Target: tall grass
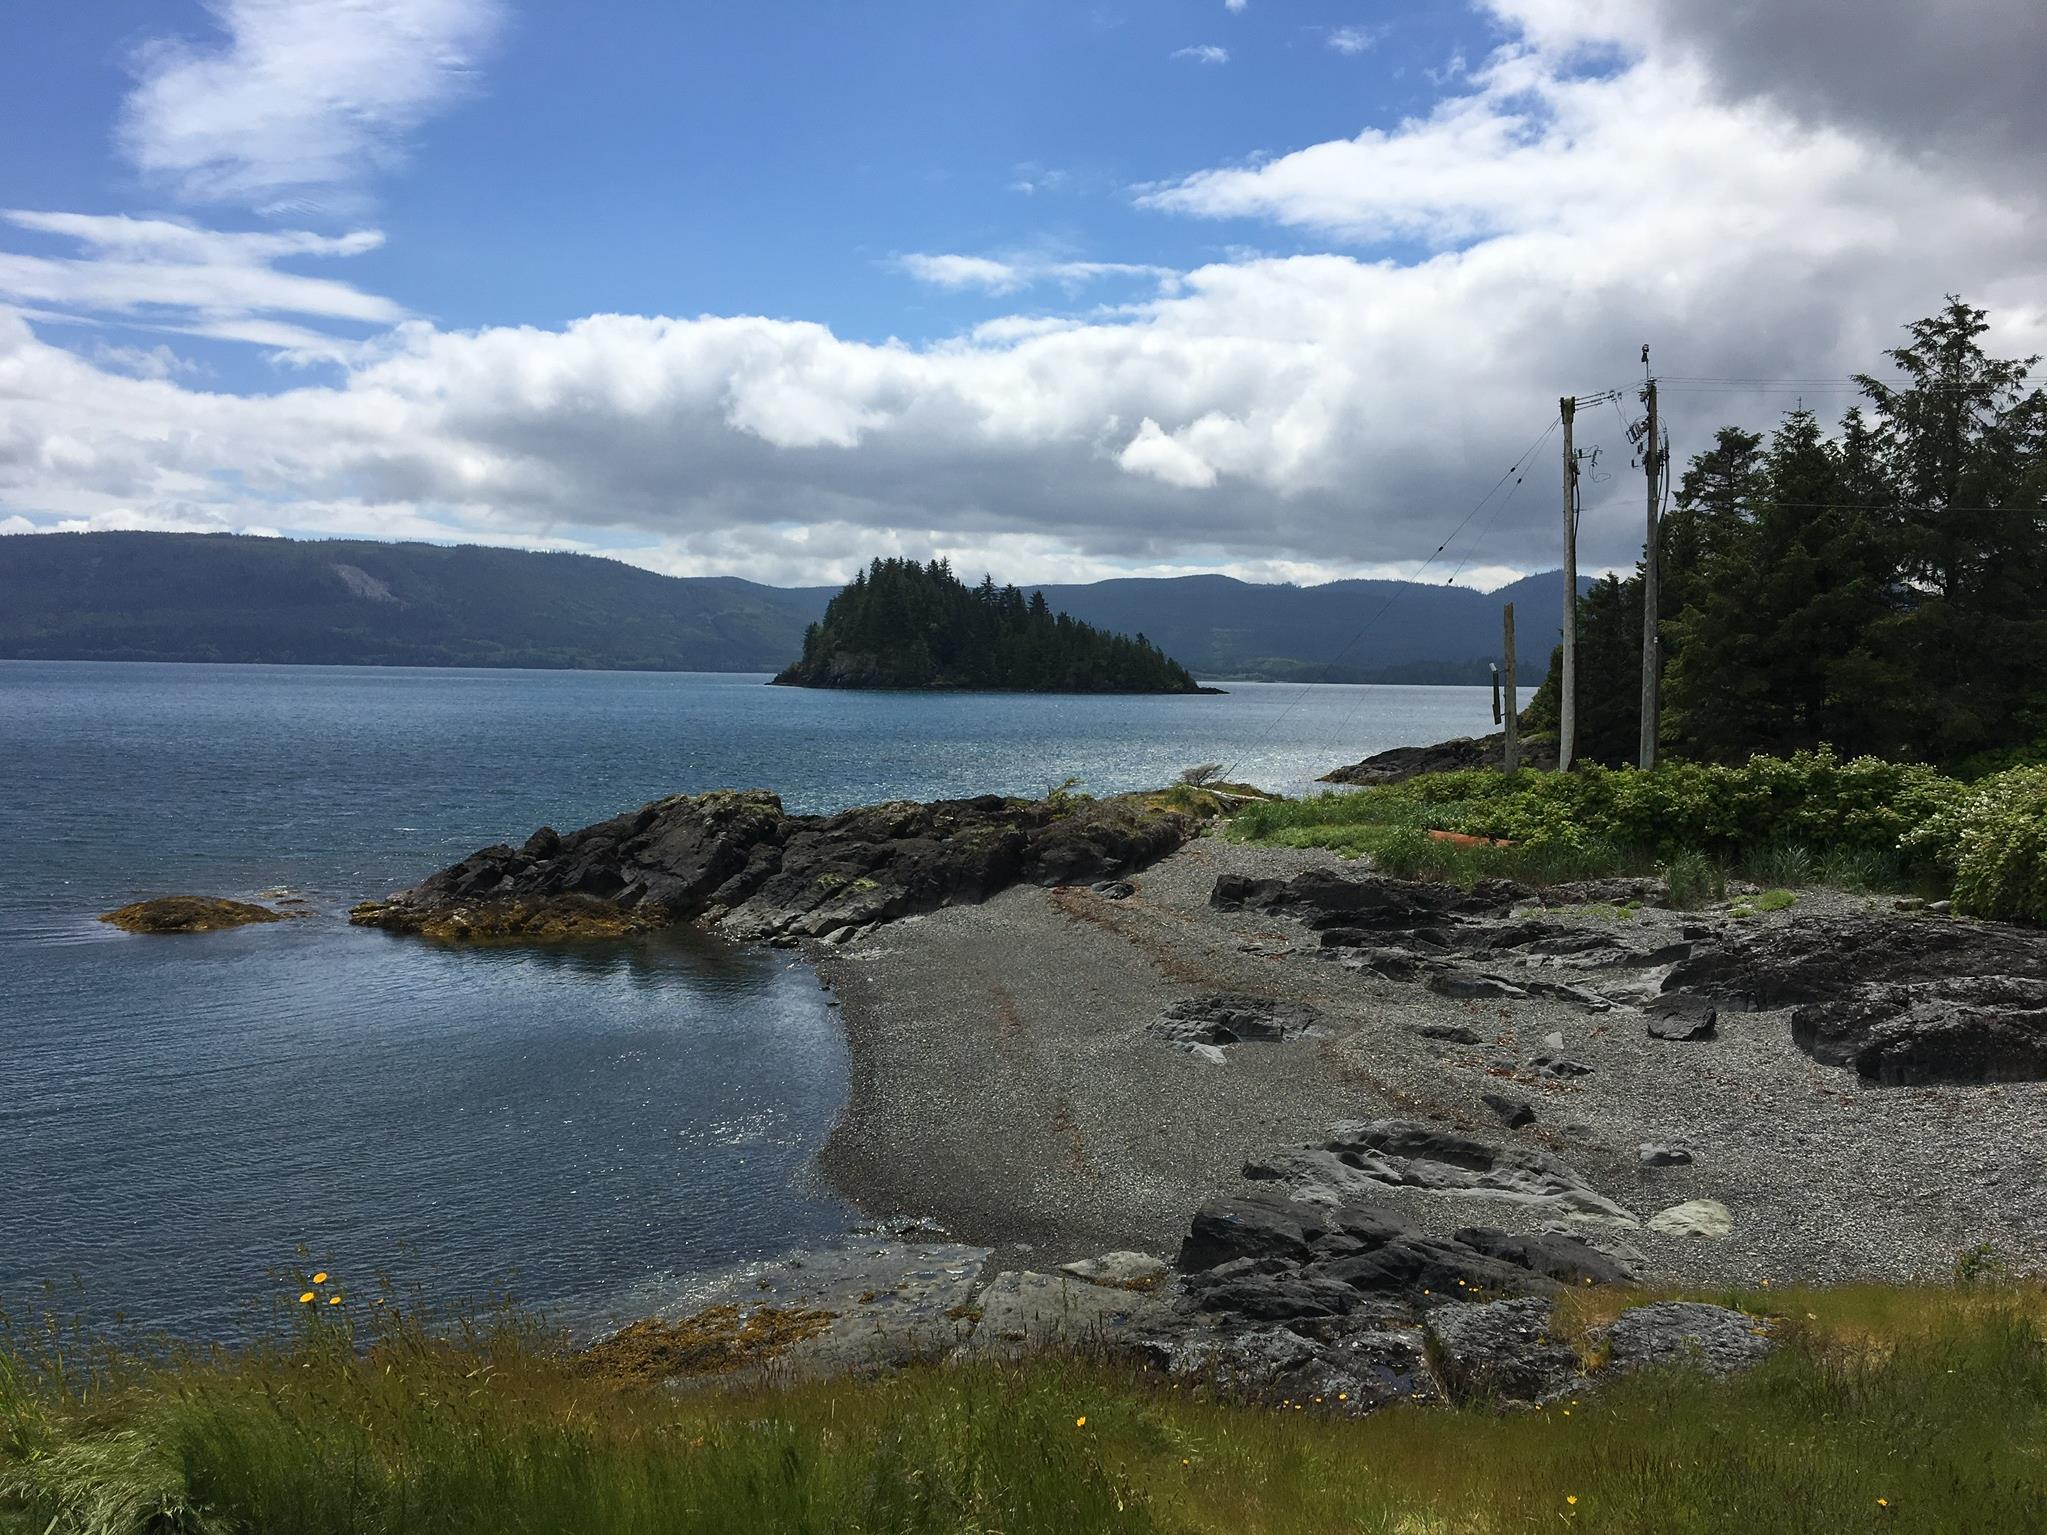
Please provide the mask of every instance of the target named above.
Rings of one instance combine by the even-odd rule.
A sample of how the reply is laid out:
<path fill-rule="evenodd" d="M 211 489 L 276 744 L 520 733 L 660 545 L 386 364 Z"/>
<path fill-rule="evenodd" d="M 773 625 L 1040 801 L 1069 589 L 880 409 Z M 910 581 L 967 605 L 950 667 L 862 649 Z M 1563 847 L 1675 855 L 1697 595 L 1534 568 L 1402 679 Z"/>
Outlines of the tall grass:
<path fill-rule="evenodd" d="M 677 1395 L 601 1374 L 525 1332 L 446 1341 L 400 1325 L 368 1339 L 325 1319 L 278 1345 L 242 1354 L 123 1360 L 89 1380 L 56 1378 L 14 1353 L 0 1374 L 0 1529 L 123 1535 L 151 1532 L 628 1532 L 1085 1535 L 1089 1532 L 1624 1531 L 1676 1535 L 1710 1531 L 2025 1530 L 2047 1504 L 2047 1361 L 2040 1290 L 2002 1286 L 1744 1294 L 1725 1298 L 1780 1317 L 1789 1343 L 1761 1370 L 1724 1382 L 1687 1374 L 1633 1378 L 1538 1414 L 1396 1409 L 1356 1422 L 1319 1417 L 1314 1406 L 1238 1407 L 1127 1369 L 1073 1360 L 917 1370 L 867 1382 L 815 1382 L 770 1390 Z M 1617 1297 L 1588 1291 L 1557 1318 L 1564 1335 Z"/>

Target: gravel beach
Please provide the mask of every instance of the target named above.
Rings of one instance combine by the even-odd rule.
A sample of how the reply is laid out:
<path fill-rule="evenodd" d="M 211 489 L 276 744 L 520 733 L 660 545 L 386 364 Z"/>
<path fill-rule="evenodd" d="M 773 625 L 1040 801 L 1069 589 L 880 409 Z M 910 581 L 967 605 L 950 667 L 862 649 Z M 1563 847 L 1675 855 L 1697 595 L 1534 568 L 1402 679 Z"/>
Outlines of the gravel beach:
<path fill-rule="evenodd" d="M 1218 877 L 1353 867 L 1324 854 L 1250 848 L 1203 837 L 1136 877 L 1125 900 L 1080 887 L 1013 887 L 981 905 L 950 906 L 823 951 L 819 973 L 841 1000 L 854 1063 L 849 1104 L 821 1156 L 826 1180 L 875 1217 L 930 1217 L 956 1238 L 1037 1268 L 1120 1248 L 1170 1255 L 1205 1199 L 1249 1189 L 1244 1164 L 1326 1139 L 1336 1122 L 1397 1117 L 1553 1155 L 1635 1218 L 1585 1230 L 1653 1277 L 1693 1283 L 1948 1277 L 1960 1256 L 1987 1246 L 2015 1264 L 2047 1262 L 2047 1083 L 1888 1087 L 1814 1060 L 1793 1045 L 1786 1010 L 1721 1015 L 1715 1037 L 1687 1042 L 1650 1037 L 1641 1009 L 1661 975 L 1638 969 L 1561 976 L 1613 999 L 1609 1012 L 1540 997 L 1453 998 L 1335 962 L 1298 921 L 1209 905 Z M 1169 1005 L 1212 992 L 1248 993 L 1319 1009 L 1321 1025 L 1303 1037 L 1189 1053 L 1150 1032 Z M 1701 924 L 1750 928 L 1807 913 L 1889 906 L 1887 901 L 1807 892 L 1793 912 L 1751 916 L 1589 907 L 1546 914 L 1649 946 Z M 1433 1232 L 1480 1223 L 1528 1232 L 1555 1222 L 1557 1212 L 1480 1194 L 1387 1187 L 1384 1202 Z M 1733 1228 L 1724 1236 L 1663 1234 L 1647 1224 L 1657 1213 L 1698 1199 L 1726 1206 Z M 1510 1130 L 1481 1094 L 1526 1099 L 1536 1119 Z M 1526 1065 L 1546 1051 L 1591 1069 L 1560 1078 Z M 1692 1160 L 1649 1166 L 1644 1146 L 1681 1148 Z"/>

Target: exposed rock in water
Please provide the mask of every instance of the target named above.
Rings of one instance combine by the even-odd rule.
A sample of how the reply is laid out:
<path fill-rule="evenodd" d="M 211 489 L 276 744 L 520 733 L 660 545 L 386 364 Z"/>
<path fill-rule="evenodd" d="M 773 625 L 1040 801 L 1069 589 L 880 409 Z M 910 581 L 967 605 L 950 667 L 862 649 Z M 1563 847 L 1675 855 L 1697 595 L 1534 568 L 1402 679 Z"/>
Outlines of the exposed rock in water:
<path fill-rule="evenodd" d="M 520 847 L 492 845 L 389 899 L 362 903 L 350 913 L 355 923 L 434 937 L 536 939 L 601 936 L 688 922 L 715 924 L 734 937 L 832 938 L 947 905 L 977 903 L 1016 883 L 1089 883 L 1139 869 L 1177 848 L 1196 828 L 1194 818 L 1132 797 L 1056 804 L 987 797 L 927 804 L 891 803 L 822 816 L 788 816 L 776 796 L 759 790 L 672 797 L 566 835 L 541 827 Z"/>
<path fill-rule="evenodd" d="M 133 933 L 161 934 L 206 932 L 253 924 L 286 921 L 288 915 L 257 904 L 220 898 L 192 896 L 171 896 L 135 902 L 100 915 L 99 920 Z"/>
<path fill-rule="evenodd" d="M 1480 768 L 1501 769 L 1504 765 L 1504 733 L 1475 738 L 1460 738 L 1432 745 L 1392 748 L 1325 774 L 1320 781 L 1363 786 L 1394 784 L 1424 774 Z M 1554 739 L 1523 737 L 1519 759 L 1524 767 L 1543 769 L 1554 767 L 1557 758 Z"/>

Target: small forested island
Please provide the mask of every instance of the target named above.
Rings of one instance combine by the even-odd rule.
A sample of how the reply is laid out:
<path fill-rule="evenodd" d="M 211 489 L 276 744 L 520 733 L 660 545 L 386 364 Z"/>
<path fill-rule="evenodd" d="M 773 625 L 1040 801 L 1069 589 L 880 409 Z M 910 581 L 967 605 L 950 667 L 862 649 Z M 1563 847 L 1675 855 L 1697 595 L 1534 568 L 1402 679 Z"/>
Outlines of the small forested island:
<path fill-rule="evenodd" d="M 1105 632 L 1050 609 L 1041 591 L 1027 598 L 1013 585 L 998 588 L 990 575 L 973 588 L 956 578 L 947 561 L 876 560 L 830 601 L 822 621 L 807 627 L 801 658 L 772 679 L 778 685 L 833 688 L 1111 693 L 1214 693 L 1146 639 Z"/>

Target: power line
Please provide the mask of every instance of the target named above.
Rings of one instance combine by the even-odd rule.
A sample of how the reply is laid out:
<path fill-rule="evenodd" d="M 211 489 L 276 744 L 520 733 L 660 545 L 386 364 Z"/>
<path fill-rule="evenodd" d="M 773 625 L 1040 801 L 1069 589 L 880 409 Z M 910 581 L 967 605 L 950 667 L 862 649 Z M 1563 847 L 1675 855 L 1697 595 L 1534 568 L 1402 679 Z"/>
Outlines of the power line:
<path fill-rule="evenodd" d="M 1418 579 L 1509 479 L 1517 476 L 1560 424 L 1554 420 L 1479 500 L 1431 555 L 1420 564 L 1413 579 Z M 1225 779 L 1232 775 L 1245 757 L 1261 749 L 1277 731 L 1279 727 L 1317 684 L 1304 682 L 1294 697 L 1250 747 L 1243 749 L 1224 771 Z M 1397 588 L 1367 620 L 1319 669 L 1325 673 L 1347 654 L 1384 616 L 1399 595 Z M 1347 716 L 1342 728 L 1347 728 L 1351 720 Z"/>

